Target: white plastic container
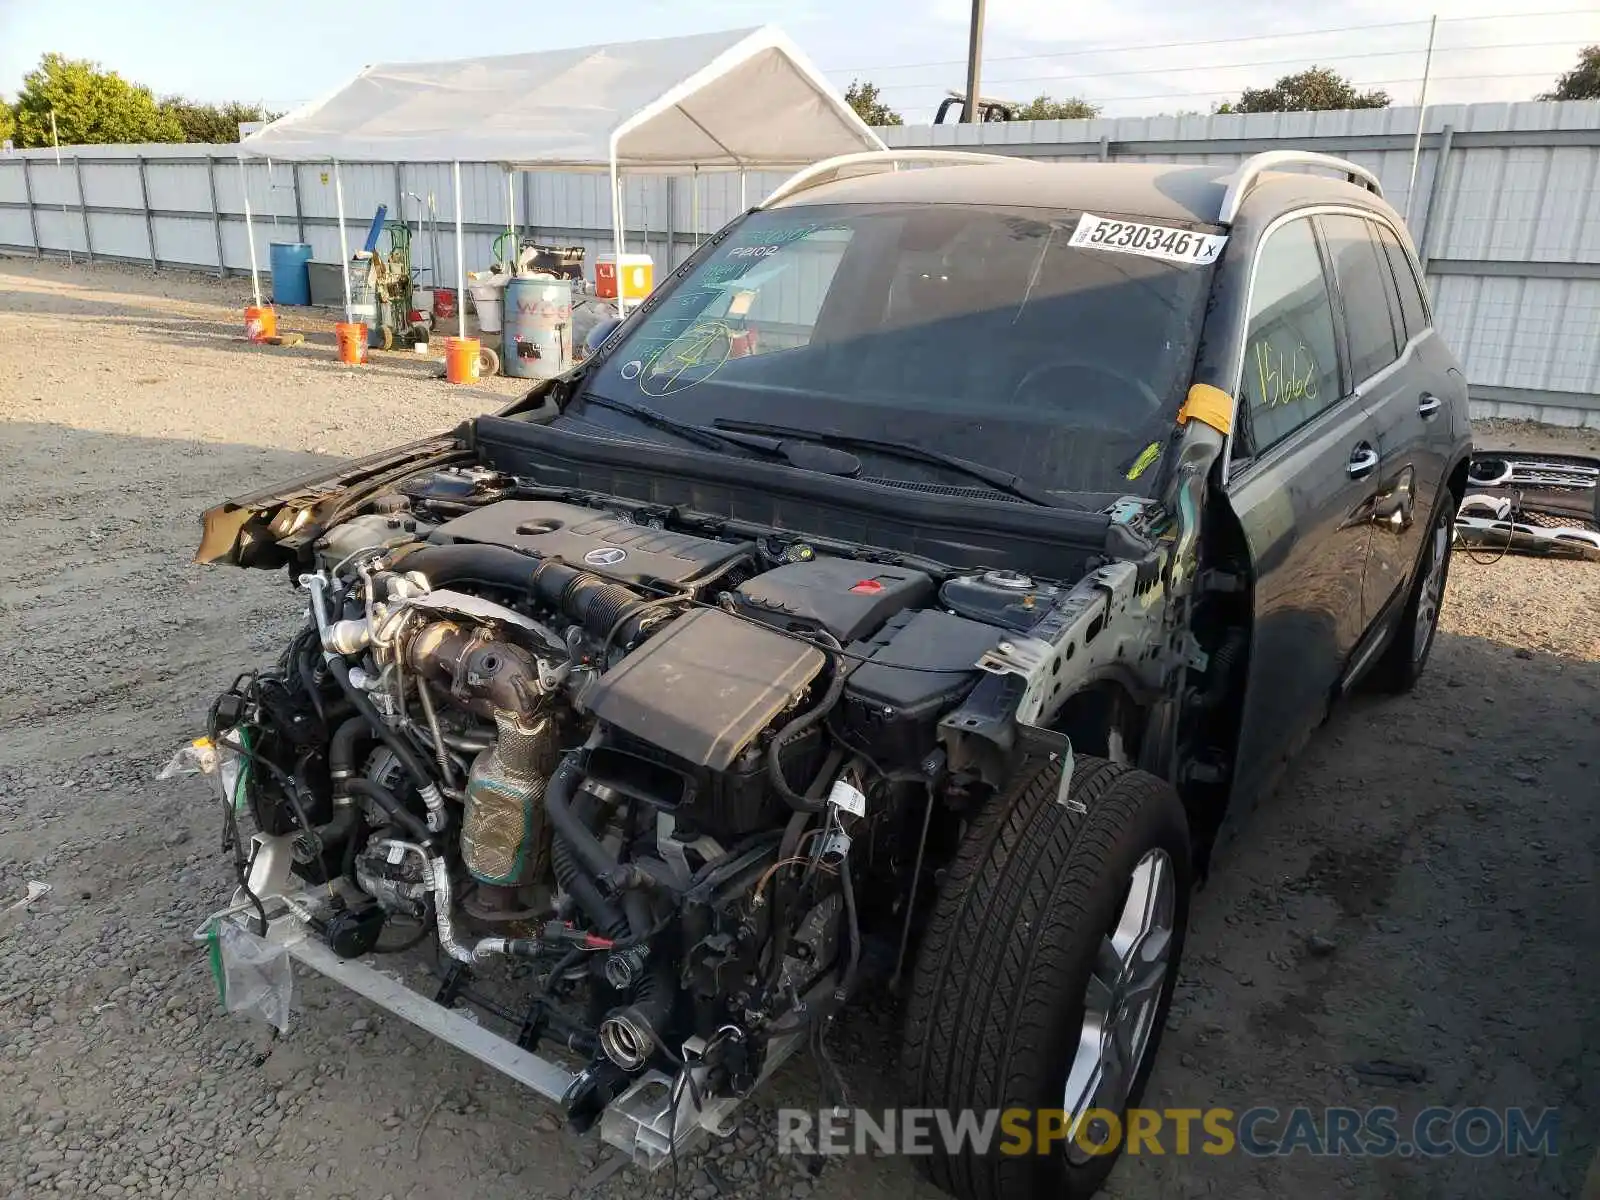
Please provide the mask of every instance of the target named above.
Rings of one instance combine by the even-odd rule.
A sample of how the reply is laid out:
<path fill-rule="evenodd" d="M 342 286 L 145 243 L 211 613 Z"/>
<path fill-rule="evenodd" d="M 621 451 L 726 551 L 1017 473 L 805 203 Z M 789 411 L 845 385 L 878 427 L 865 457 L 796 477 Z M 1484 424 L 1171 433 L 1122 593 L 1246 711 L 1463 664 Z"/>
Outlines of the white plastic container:
<path fill-rule="evenodd" d="M 468 274 L 468 291 L 474 305 L 480 332 L 486 334 L 499 334 L 503 327 L 503 292 L 510 276 L 491 272 L 480 272 Z"/>

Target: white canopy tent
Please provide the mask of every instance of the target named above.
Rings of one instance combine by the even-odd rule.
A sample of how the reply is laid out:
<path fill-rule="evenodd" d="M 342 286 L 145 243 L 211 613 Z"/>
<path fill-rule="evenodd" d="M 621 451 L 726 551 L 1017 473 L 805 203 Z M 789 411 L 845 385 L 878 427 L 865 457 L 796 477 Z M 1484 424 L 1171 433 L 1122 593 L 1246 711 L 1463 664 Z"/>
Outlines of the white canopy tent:
<path fill-rule="evenodd" d="M 764 28 L 501 56 L 369 67 L 333 95 L 286 115 L 240 142 L 240 154 L 289 161 L 331 161 L 334 166 L 342 254 L 348 263 L 338 171 L 339 161 L 449 161 L 455 168 L 458 286 L 464 289 L 460 162 L 499 162 L 510 170 L 606 171 L 610 175 L 613 237 L 619 262 L 623 246 L 620 180 L 624 173 L 673 174 L 718 171 L 792 170 L 838 154 L 886 148 L 799 49 L 778 28 Z"/>

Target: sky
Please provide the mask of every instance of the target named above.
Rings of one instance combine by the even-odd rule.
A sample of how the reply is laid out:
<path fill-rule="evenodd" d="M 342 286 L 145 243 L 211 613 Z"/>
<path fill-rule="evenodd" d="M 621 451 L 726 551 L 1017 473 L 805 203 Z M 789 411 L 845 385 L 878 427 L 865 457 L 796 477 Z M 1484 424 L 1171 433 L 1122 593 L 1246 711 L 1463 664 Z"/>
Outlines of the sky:
<path fill-rule="evenodd" d="M 841 89 L 855 77 L 872 81 L 909 123 L 927 122 L 947 89 L 963 87 L 971 0 L 610 0 L 602 18 L 576 5 L 543 6 L 519 0 L 459 0 L 444 6 L 339 4 L 318 0 L 275 0 L 259 9 L 207 0 L 0 0 L 0 95 L 14 95 L 26 74 L 48 50 L 91 59 L 156 92 L 212 101 L 257 101 L 286 110 L 334 90 L 370 62 L 461 57 L 780 24 Z M 1280 0 L 1235 0 L 1213 5 L 1186 0 L 988 0 L 982 92 L 1020 102 L 1041 94 L 1083 96 L 1111 116 L 1197 111 L 1315 63 L 1332 67 L 1362 87 L 1383 88 L 1397 105 L 1417 102 L 1432 14 L 1440 17 L 1428 96 L 1429 103 L 1527 99 L 1551 87 L 1584 45 L 1600 43 L 1600 2 L 1591 0 L 1526 0 L 1521 12 L 1505 0 L 1349 0 L 1338 6 L 1287 6 Z M 426 22 L 405 13 L 448 14 Z"/>

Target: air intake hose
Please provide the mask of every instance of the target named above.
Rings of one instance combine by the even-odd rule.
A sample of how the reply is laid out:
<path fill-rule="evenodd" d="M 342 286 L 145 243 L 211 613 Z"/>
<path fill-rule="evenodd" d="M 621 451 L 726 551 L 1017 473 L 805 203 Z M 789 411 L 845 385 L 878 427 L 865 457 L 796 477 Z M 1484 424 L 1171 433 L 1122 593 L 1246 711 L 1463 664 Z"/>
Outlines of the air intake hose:
<path fill-rule="evenodd" d="M 556 560 L 536 559 L 505 547 L 469 544 L 424 547 L 405 555 L 395 565 L 402 570 L 422 572 L 433 587 L 471 583 L 519 592 L 530 592 L 588 630 L 594 637 L 605 638 L 616 628 L 618 641 L 625 646 L 636 640 L 640 631 L 638 621 L 647 605 L 632 589 Z"/>

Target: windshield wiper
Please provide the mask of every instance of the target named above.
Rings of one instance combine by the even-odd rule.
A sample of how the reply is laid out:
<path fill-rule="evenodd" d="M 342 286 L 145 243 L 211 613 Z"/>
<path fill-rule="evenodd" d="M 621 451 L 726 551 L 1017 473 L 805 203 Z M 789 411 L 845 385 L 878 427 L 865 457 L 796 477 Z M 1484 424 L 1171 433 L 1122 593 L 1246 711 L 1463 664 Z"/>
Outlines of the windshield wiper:
<path fill-rule="evenodd" d="M 718 452 L 724 452 L 731 446 L 752 450 L 777 457 L 798 468 L 832 475 L 853 476 L 859 472 L 862 463 L 854 455 L 811 439 L 785 440 L 788 435 L 772 436 L 755 436 L 763 431 L 730 431 L 676 419 L 646 406 L 613 399 L 586 392 L 581 397 L 583 402 L 626 414 L 646 424 L 675 434 L 689 441 Z"/>
<path fill-rule="evenodd" d="M 977 461 L 911 444 L 887 441 L 824 430 L 809 430 L 759 422 L 717 418 L 712 425 L 718 430 L 741 432 L 812 441 L 822 445 L 868 451 L 889 457 L 941 466 L 979 480 L 996 490 L 1040 506 L 1059 508 L 1082 508 L 1015 474 Z"/>

